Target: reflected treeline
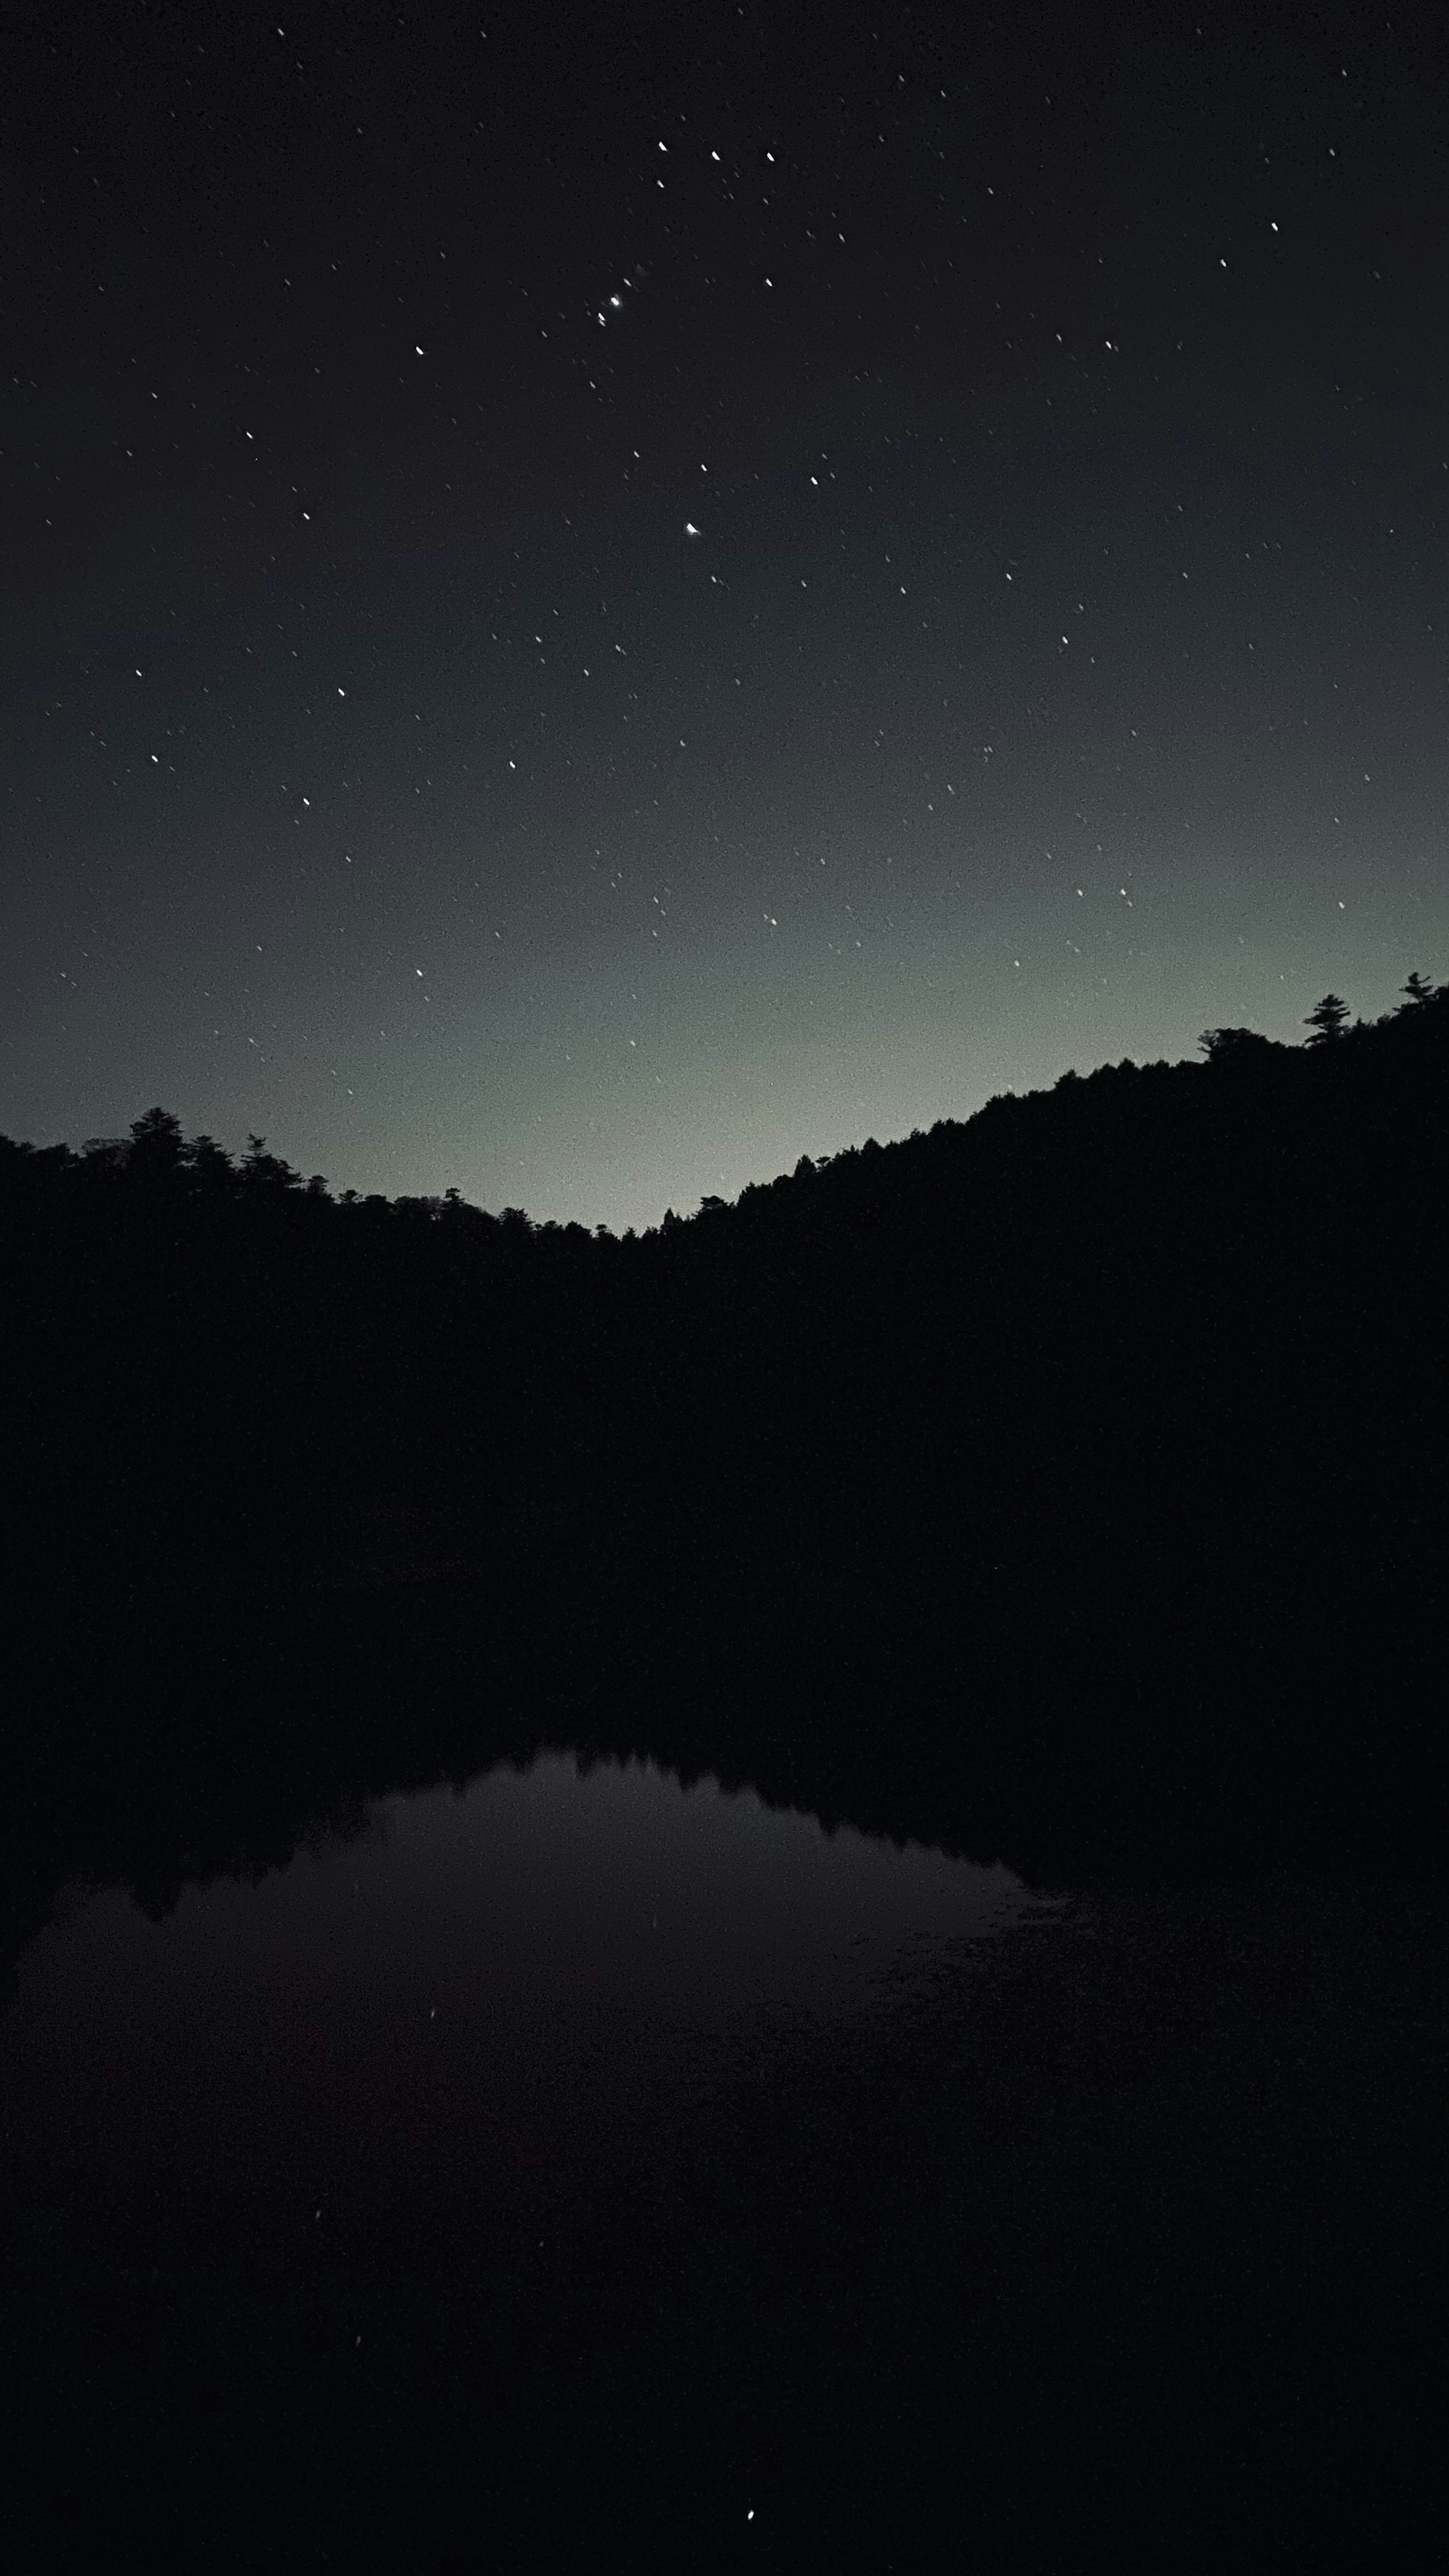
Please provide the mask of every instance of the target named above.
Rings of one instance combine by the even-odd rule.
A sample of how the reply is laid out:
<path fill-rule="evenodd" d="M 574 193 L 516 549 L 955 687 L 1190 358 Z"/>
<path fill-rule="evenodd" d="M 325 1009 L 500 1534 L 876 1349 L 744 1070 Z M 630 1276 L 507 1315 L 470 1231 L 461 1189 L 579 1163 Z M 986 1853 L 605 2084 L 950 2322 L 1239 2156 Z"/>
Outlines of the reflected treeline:
<path fill-rule="evenodd" d="M 336 1197 L 252 1142 L 240 1163 L 160 1110 L 79 1151 L 0 1143 L 8 1367 L 3 1421 L 13 1665 L 32 1677 L 11 1738 L 16 1850 L 98 1866 L 108 1817 L 118 1868 L 165 1890 L 206 1815 L 218 1866 L 229 1812 L 282 1851 L 335 1803 L 481 1765 L 503 1730 L 693 1764 L 875 1829 L 924 1833 L 1041 1875 L 1174 1850 L 1391 1843 L 1426 1828 L 1443 1558 L 1444 1101 L 1449 990 L 1412 977 L 1399 1011 L 1365 1025 L 1327 995 L 1301 1049 L 1228 1028 L 1206 1033 L 1203 1062 L 1107 1068 L 882 1149 L 872 1143 L 623 1240 L 443 1200 Z"/>

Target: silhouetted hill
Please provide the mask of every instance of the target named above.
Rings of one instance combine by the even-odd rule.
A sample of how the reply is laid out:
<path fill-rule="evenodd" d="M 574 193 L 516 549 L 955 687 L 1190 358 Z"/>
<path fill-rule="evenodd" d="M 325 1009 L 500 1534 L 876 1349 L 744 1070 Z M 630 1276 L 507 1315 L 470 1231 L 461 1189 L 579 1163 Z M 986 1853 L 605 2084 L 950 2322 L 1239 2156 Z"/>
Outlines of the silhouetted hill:
<path fill-rule="evenodd" d="M 853 1778 L 970 1761 L 979 1811 L 1118 1832 L 1126 1818 L 1269 1820 L 1321 1806 L 1338 1832 L 1406 1829 L 1434 1768 L 1444 1534 L 1443 1184 L 1449 991 L 1415 980 L 1400 1012 L 1350 1028 L 1330 995 L 1303 1049 L 1218 1029 L 1200 1062 L 1107 1068 L 883 1148 L 871 1143 L 623 1241 L 444 1200 L 335 1197 L 252 1143 L 241 1163 L 156 1109 L 123 1140 L 41 1150 L 0 1140 L 8 1354 L 3 1430 L 15 1659 L 29 1665 L 44 1740 L 117 1727 L 138 1689 L 256 1737 L 264 1667 L 287 1635 L 283 1702 L 303 1674 L 311 1712 L 390 1671 L 399 1691 L 593 1713 L 609 1741 L 697 1727 L 713 1746 L 810 1743 Z M 391 1578 L 446 1568 L 448 1580 L 387 1594 Z"/>

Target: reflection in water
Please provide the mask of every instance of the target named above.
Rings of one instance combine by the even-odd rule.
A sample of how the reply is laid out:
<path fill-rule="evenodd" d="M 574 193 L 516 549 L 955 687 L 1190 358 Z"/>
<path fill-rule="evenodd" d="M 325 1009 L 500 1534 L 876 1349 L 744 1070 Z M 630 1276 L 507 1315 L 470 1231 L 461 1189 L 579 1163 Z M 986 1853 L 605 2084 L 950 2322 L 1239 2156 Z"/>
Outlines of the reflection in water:
<path fill-rule="evenodd" d="M 37 2457 L 63 2422 L 75 2475 L 44 2495 L 47 2550 L 76 2563 L 63 2517 L 105 2497 L 118 2559 L 218 2564 L 279 2554 L 294 2563 L 533 2567 L 611 2563 L 626 2529 L 631 2566 L 714 2567 L 745 2546 L 789 2564 L 935 2565 L 935 2537 L 959 2528 L 979 2565 L 1180 2564 L 1294 2554 L 1314 2519 L 1341 2526 L 1374 2460 L 1415 2456 L 1404 2367 L 1433 2268 L 1421 2255 L 1438 2188 L 1438 2090 L 1421 2044 L 1436 2003 L 1443 1912 L 1433 1892 L 1239 1880 L 1040 1904 L 1011 1872 L 869 1837 L 637 1762 L 590 1768 L 552 1752 L 449 1789 L 388 1795 L 331 1840 L 276 1833 L 271 1874 L 189 1881 L 159 1919 L 119 1890 L 75 1896 L 20 1954 L 13 2007 L 0 2029 L 0 2165 L 6 2190 L 0 2345 Z"/>
<path fill-rule="evenodd" d="M 35 2173 L 99 2171 L 131 2181 L 170 2174 L 292 2189 L 316 2203 L 423 2173 L 487 2195 L 495 2227 L 552 2202 L 563 2225 L 592 2171 L 622 2154 L 638 2127 L 724 2080 L 735 2064 L 788 2054 L 808 2033 L 880 2013 L 908 1973 L 939 1952 L 1004 1930 L 1036 1909 L 1012 1873 L 821 1826 L 705 1780 L 688 1790 L 652 1765 L 578 1767 L 564 1754 L 545 1754 L 524 1771 L 499 1767 L 458 1795 L 443 1789 L 385 1800 L 362 1835 L 299 1855 L 255 1886 L 224 1879 L 185 1889 L 173 1913 L 154 1923 L 118 1890 L 82 1900 L 30 1946 L 0 2043 L 12 2156 Z"/>

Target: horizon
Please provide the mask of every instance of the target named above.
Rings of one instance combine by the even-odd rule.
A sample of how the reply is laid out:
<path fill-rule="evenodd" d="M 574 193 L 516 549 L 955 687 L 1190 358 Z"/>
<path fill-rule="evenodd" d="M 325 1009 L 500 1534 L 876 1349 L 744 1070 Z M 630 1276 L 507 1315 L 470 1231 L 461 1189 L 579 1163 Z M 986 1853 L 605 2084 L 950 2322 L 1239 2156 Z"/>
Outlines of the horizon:
<path fill-rule="evenodd" d="M 934 1130 L 937 1125 L 967 1125 L 996 1098 L 1043 1096 L 1071 1075 L 1083 1079 L 1100 1070 L 1135 1064 L 1143 1069 L 1206 1062 L 1203 1044 L 1206 1029 L 1188 1055 L 1104 1057 L 1091 1065 L 1063 1067 L 1044 1081 L 1002 1087 L 962 1111 L 944 1110 L 897 1135 L 868 1133 L 812 1152 L 807 1146 L 793 1161 L 767 1173 L 752 1173 L 733 1192 L 700 1192 L 694 1201 L 668 1202 L 657 1214 L 612 1224 L 603 1219 L 591 1220 L 565 1211 L 520 1209 L 535 1226 L 582 1224 L 592 1233 L 600 1231 L 618 1236 L 657 1232 L 668 1218 L 685 1219 L 696 1214 L 705 1202 L 735 1206 L 747 1190 L 792 1176 L 802 1158 L 817 1167 L 870 1145 L 888 1148 Z M 338 1175 L 309 1171 L 285 1149 L 285 1139 L 261 1134 L 256 1140 L 304 1180 L 323 1179 L 331 1196 L 441 1199 L 447 1190 L 457 1190 L 464 1204 L 491 1213 L 505 1209 L 518 1213 L 519 1203 L 498 1201 L 494 1210 L 456 1183 L 444 1183 L 434 1190 L 365 1190 Z M 80 1156 L 91 1145 L 124 1144 L 142 1118 L 158 1110 L 175 1120 L 188 1144 L 204 1139 L 219 1144 L 238 1164 L 243 1159 L 242 1148 L 195 1126 L 164 1103 L 153 1103 L 113 1131 L 94 1129 L 79 1141 L 60 1137 L 0 1140 L 27 1145 L 39 1151 L 60 1146 Z M 1400 982 L 1392 1002 L 1383 1012 L 1350 1011 L 1343 1033 L 1357 1026 L 1372 1026 L 1399 1014 L 1410 985 Z M 1255 1032 L 1282 1048 L 1306 1049 L 1313 1045 L 1310 1016 L 1304 1015 L 1297 1035 L 1277 1036 L 1270 1030 Z M 1208 1029 L 1247 1026 L 1243 1023 L 1208 1022 Z M 1423 982 L 1421 970 L 1409 970 Z M 1435 979 L 1426 979 L 1432 992 Z M 1343 1000 L 1330 992 L 1326 998 Z M 258 1131 L 249 1131 L 247 1143 Z"/>

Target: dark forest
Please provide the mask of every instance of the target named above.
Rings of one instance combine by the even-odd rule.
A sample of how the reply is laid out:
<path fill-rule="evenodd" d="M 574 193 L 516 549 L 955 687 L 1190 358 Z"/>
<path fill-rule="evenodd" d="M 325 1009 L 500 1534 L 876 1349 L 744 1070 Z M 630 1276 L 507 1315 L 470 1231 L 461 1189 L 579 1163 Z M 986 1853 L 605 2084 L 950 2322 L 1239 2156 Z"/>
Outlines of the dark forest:
<path fill-rule="evenodd" d="M 1400 1010 L 1368 1026 L 1326 995 L 1300 1048 L 1214 1028 L 1194 1062 L 1108 1068 L 884 1148 L 870 1144 L 622 1241 L 442 1200 L 335 1197 L 253 1140 L 240 1163 L 160 1109 L 79 1150 L 4 1145 L 11 1721 L 1 1855 L 10 1978 L 66 1888 L 124 1886 L 157 1923 L 200 1881 L 263 1881 L 303 1853 L 367 1845 L 376 1801 L 572 1752 L 580 1772 L 630 1756 L 813 1816 L 1011 1867 L 1077 1907 L 987 1971 L 963 1966 L 891 2035 L 800 2043 L 788 2082 L 747 2058 L 675 2144 L 585 2189 L 546 2122 L 521 2226 L 470 2130 L 456 2203 L 426 2163 L 398 2200 L 371 2196 L 345 2154 L 221 2187 L 201 2143 L 177 2172 L 95 2178 L 62 2154 L 27 2200 L 8 2321 L 36 2443 L 78 2406 L 79 2512 L 99 2492 L 146 2534 L 180 2532 L 193 2484 L 215 2534 L 250 2529 L 258 2455 L 277 2462 L 293 2534 L 323 2564 L 353 2527 L 451 2566 L 504 2532 L 518 2565 L 552 2563 L 627 2513 L 641 2564 L 735 2564 L 763 2520 L 786 2552 L 848 2553 L 967 2509 L 981 2564 L 1043 2564 L 1125 2533 L 1128 2562 L 1176 2555 L 1183 2528 L 1287 2535 L 1379 2507 L 1378 2464 L 1419 2457 L 1438 2127 L 1426 2032 L 1436 2018 L 1443 1464 L 1443 1155 L 1449 990 L 1412 977 Z M 249 2079 L 239 2136 L 265 2121 L 297 2038 Z M 189 2098 L 197 2040 L 159 2065 L 147 2103 Z M 387 1980 L 370 1969 L 365 2018 L 387 2045 Z"/>
<path fill-rule="evenodd" d="M 240 1162 L 155 1108 L 124 1139 L 0 1151 L 8 1262 L 6 1450 L 13 1646 L 44 1722 L 24 1734 L 32 1863 L 38 1816 L 58 1799 L 75 1836 L 77 1765 L 116 1824 L 116 1776 L 149 1728 L 147 1834 L 157 1834 L 155 1779 L 222 1762 L 233 1829 L 239 1764 L 267 1812 L 303 1755 L 336 1792 L 437 1774 L 484 1730 L 558 1732 L 739 1775 L 903 1832 L 957 1786 L 963 1844 L 1066 1873 L 1184 1851 L 1405 1849 L 1427 1811 L 1443 1558 L 1442 1193 L 1449 989 L 1413 975 L 1396 1012 L 1366 1024 L 1328 995 L 1295 1048 L 1231 1027 L 1205 1032 L 1197 1061 L 1109 1067 L 883 1148 L 871 1142 L 634 1237 L 485 1213 L 457 1198 L 362 1198 L 301 1177 L 255 1136 Z M 380 1774 L 362 1758 L 367 1709 L 392 1704 Z"/>

